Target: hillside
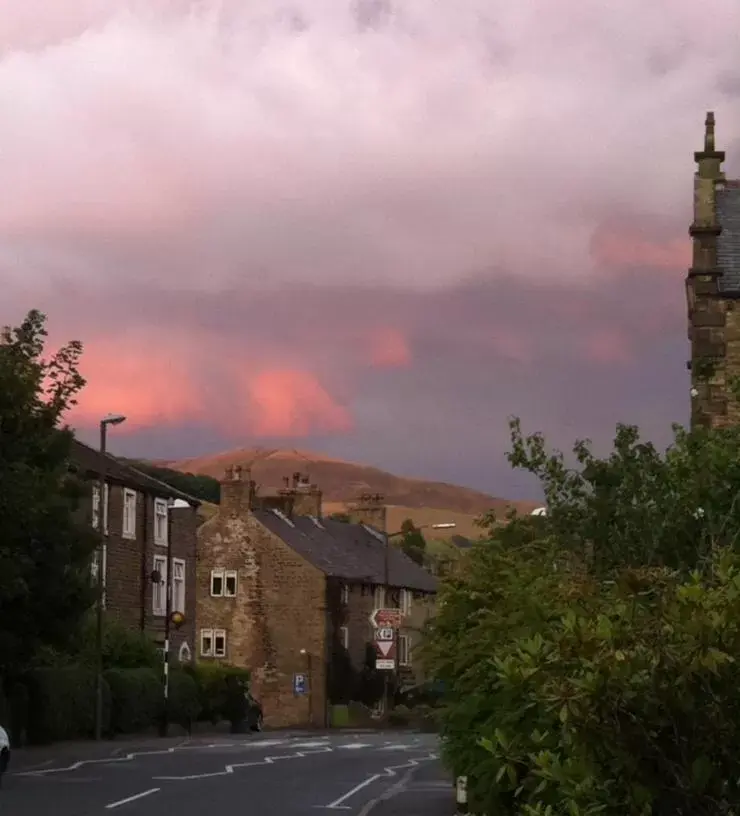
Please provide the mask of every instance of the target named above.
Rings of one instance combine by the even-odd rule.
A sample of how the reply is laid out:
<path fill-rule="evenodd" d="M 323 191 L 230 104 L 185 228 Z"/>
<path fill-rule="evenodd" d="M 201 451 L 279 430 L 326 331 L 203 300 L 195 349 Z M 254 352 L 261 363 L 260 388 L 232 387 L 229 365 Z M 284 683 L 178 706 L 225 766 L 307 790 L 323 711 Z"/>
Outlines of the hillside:
<path fill-rule="evenodd" d="M 472 518 L 491 509 L 502 515 L 513 505 L 525 513 L 538 506 L 538 502 L 512 502 L 471 489 L 445 483 L 400 477 L 376 468 L 323 456 L 319 454 L 291 449 L 248 448 L 229 451 L 215 455 L 172 461 L 158 461 L 151 464 L 185 473 L 201 474 L 220 479 L 228 465 L 239 465 L 249 470 L 264 494 L 282 486 L 284 477 L 290 477 L 296 470 L 306 475 L 322 489 L 327 512 L 333 512 L 363 493 L 382 493 L 389 508 L 389 527 L 395 522 L 397 516 L 404 518 L 412 517 L 417 524 L 453 521 L 468 529 Z M 446 511 L 455 517 L 450 518 L 436 511 Z M 435 511 L 431 514 L 419 511 Z M 457 515 L 467 516 L 465 520 Z"/>

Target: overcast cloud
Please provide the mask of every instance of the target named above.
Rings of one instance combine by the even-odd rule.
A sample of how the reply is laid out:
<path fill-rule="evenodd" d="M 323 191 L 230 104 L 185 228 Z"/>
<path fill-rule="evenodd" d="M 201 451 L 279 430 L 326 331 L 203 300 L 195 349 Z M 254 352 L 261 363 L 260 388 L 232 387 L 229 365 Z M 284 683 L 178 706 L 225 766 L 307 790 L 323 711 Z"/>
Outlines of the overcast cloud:
<path fill-rule="evenodd" d="M 507 416 L 513 412 L 560 444 L 585 434 L 605 443 L 617 420 L 637 421 L 659 442 L 689 412 L 683 279 L 689 262 L 692 155 L 701 145 L 705 112 L 716 111 L 718 144 L 728 150 L 728 171 L 740 176 L 740 7 L 736 0 L 621 2 L 442 0 L 199 0 L 0 0 L 0 320 L 14 323 L 32 306 L 47 311 L 54 340 L 82 339 L 89 384 L 73 421 L 85 435 L 108 410 L 124 411 L 130 420 L 115 432 L 116 449 L 129 454 L 183 456 L 256 443 L 310 448 L 411 474 L 457 481 L 501 494 L 531 491 L 503 463 Z"/>

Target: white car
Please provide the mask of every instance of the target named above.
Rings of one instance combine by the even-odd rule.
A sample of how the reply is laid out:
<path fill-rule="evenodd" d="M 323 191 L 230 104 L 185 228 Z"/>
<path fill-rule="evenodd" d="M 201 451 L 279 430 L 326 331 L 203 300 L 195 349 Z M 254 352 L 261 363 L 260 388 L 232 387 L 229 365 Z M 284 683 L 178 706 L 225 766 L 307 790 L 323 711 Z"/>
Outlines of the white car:
<path fill-rule="evenodd" d="M 7 768 L 10 758 L 10 743 L 8 734 L 2 726 L 0 726 L 0 783 L 1 785 L 2 776 Z"/>

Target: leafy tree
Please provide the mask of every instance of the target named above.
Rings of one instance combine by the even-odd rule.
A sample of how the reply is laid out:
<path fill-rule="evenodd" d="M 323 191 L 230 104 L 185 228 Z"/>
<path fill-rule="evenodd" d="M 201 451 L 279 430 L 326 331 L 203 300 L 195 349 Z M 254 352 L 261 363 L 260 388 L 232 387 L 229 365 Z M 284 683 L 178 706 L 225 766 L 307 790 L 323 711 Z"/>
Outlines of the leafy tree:
<path fill-rule="evenodd" d="M 598 459 L 588 440 L 575 442 L 571 465 L 560 451 L 549 451 L 542 434 L 523 435 L 517 418 L 510 422 L 513 447 L 508 457 L 513 466 L 527 470 L 538 477 L 546 497 L 548 512 L 542 521 L 545 530 L 571 551 L 592 554 L 594 568 L 602 570 L 625 564 L 691 568 L 721 544 L 736 545 L 740 528 L 740 427 L 717 429 L 698 428 L 690 432 L 674 425 L 674 441 L 663 454 L 651 443 L 642 440 L 636 426 L 618 425 L 611 455 Z"/>
<path fill-rule="evenodd" d="M 547 500 L 548 516 L 515 518 L 506 526 L 491 525 L 489 540 L 474 545 L 455 573 L 441 584 L 439 611 L 430 627 L 422 657 L 445 689 L 442 725 L 447 762 L 455 773 L 469 776 L 472 811 L 533 816 L 598 813 L 607 816 L 688 813 L 704 816 L 740 811 L 740 795 L 735 768 L 740 745 L 740 697 L 735 668 L 740 655 L 740 554 L 737 547 L 740 530 L 740 432 L 736 429 L 675 429 L 674 441 L 665 453 L 641 439 L 635 427 L 618 426 L 613 451 L 597 458 L 588 442 L 575 443 L 572 460 L 548 449 L 541 435 L 524 436 L 517 420 L 512 421 L 511 463 L 538 475 Z"/>
<path fill-rule="evenodd" d="M 159 480 L 197 499 L 214 504 L 220 503 L 220 485 L 218 480 L 203 474 L 184 473 L 168 468 L 155 465 L 149 462 L 132 459 L 125 460 L 134 467 L 150 476 Z"/>
<path fill-rule="evenodd" d="M 402 522 L 400 530 L 401 535 L 400 546 L 401 550 L 410 558 L 418 564 L 423 565 L 425 561 L 426 549 L 426 541 L 420 529 L 416 527 L 412 519 L 408 518 Z"/>
<path fill-rule="evenodd" d="M 40 646 L 63 647 L 74 634 L 81 619 L 94 600 L 89 574 L 90 557 L 99 541 L 94 531 L 78 522 L 75 515 L 81 494 L 81 484 L 70 472 L 69 457 L 72 432 L 62 424 L 65 413 L 85 384 L 77 369 L 82 349 L 78 342 L 69 343 L 48 357 L 43 356 L 46 338 L 45 315 L 32 310 L 18 328 L 4 328 L 0 335 L 0 610 L 0 677 L 10 678 L 25 667 Z"/>

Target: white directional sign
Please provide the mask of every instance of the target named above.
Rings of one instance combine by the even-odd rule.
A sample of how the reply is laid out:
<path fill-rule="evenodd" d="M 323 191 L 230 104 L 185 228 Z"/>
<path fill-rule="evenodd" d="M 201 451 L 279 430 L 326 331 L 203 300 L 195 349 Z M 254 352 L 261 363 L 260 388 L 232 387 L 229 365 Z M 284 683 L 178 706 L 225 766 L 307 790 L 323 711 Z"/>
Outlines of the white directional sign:
<path fill-rule="evenodd" d="M 378 659 L 376 662 L 376 668 L 379 670 L 389 670 L 391 671 L 395 669 L 395 661 L 391 659 Z"/>
<path fill-rule="evenodd" d="M 383 627 L 375 630 L 374 637 L 375 641 L 394 641 L 394 631 L 392 627 Z"/>

